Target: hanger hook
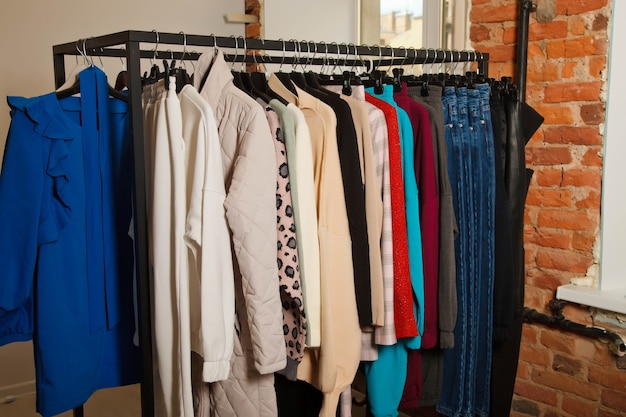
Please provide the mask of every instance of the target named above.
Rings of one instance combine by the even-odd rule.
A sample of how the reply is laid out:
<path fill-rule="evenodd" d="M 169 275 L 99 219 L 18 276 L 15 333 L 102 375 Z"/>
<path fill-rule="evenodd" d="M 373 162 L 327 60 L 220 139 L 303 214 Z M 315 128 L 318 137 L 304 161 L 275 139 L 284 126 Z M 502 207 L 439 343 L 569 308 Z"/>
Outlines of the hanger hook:
<path fill-rule="evenodd" d="M 308 63 L 308 59 L 310 54 L 310 45 L 308 41 L 300 41 L 305 43 L 307 47 L 306 56 L 305 56 L 303 61 L 300 61 L 300 65 L 303 73 L 306 72 L 306 64 Z"/>
<path fill-rule="evenodd" d="M 294 51 L 292 64 L 292 71 L 295 71 L 297 64 L 299 56 L 299 45 L 295 45 L 297 44 L 297 40 L 293 38 L 292 38 L 287 41 L 293 44 Z"/>
<path fill-rule="evenodd" d="M 307 47 L 308 49 L 307 53 L 306 70 L 310 69 L 311 65 L 312 65 L 317 54 L 317 44 L 313 41 L 307 41 Z M 313 55 L 312 56 L 310 55 L 311 49 L 311 45 L 312 43 L 315 48 L 313 51 Z"/>
<path fill-rule="evenodd" d="M 318 44 L 323 45 L 324 45 L 325 48 L 323 61 L 321 67 L 319 71 L 323 74 L 328 61 L 328 45 L 324 42 L 326 41 L 322 41 Z"/>
<path fill-rule="evenodd" d="M 354 59 L 352 60 L 352 64 L 350 67 L 350 72 L 355 72 L 355 66 L 357 57 L 356 52 L 356 47 L 354 43 L 348 43 L 347 48 L 347 59 L 351 58 L 350 57 L 350 46 L 354 47 L 354 51 L 353 56 L 354 54 Z"/>
<path fill-rule="evenodd" d="M 403 46 L 402 46 L 397 49 L 402 50 L 404 50 L 404 56 L 402 61 L 401 62 L 400 67 L 403 67 L 408 57 L 408 49 Z"/>
<path fill-rule="evenodd" d="M 413 51 L 413 58 L 411 66 L 411 74 L 415 75 L 414 67 L 417 55 L 417 49 L 414 47 L 409 47 L 407 51 L 407 55 L 408 53 L 408 51 L 411 50 Z"/>
<path fill-rule="evenodd" d="M 158 57 L 158 48 L 160 40 L 160 38 L 159 33 L 155 30 L 157 29 L 153 29 L 152 32 L 154 32 L 156 36 L 156 40 L 155 47 L 153 53 L 152 65 L 156 65 L 154 64 Z"/>
<path fill-rule="evenodd" d="M 238 39 L 233 35 L 231 35 L 230 38 L 232 38 L 234 40 L 235 44 L 235 55 L 232 62 L 231 63 L 231 71 L 233 70 L 234 66 L 235 63 L 239 55 L 238 52 L 239 51 L 238 44 Z"/>
<path fill-rule="evenodd" d="M 83 53 L 86 59 L 90 66 L 94 66 L 94 64 L 93 57 L 90 61 L 86 49 L 86 44 L 87 38 L 83 38 L 82 43 Z"/>
<path fill-rule="evenodd" d="M 390 49 L 391 53 L 391 60 L 390 64 L 387 68 L 385 72 L 385 74 L 387 77 L 389 69 L 393 66 L 393 65 L 395 57 L 395 53 L 394 48 L 389 45 L 388 45 L 384 48 L 389 49 Z"/>
<path fill-rule="evenodd" d="M 187 53 L 187 37 L 184 31 L 181 31 L 178 33 L 183 35 L 183 50 L 179 65 L 180 66 L 182 66 L 184 62 L 185 56 Z"/>
<path fill-rule="evenodd" d="M 240 70 L 240 72 L 245 72 L 244 69 L 245 69 L 247 54 L 247 42 L 244 36 L 238 36 L 242 39 L 243 47 L 243 58 Z"/>
<path fill-rule="evenodd" d="M 75 47 L 77 51 L 83 59 L 84 64 L 86 64 L 87 60 L 86 61 L 86 56 L 85 56 L 80 48 L 79 43 L 83 40 L 81 39 L 80 39 L 76 41 L 75 46 Z"/>
<path fill-rule="evenodd" d="M 279 68 L 279 72 L 282 72 L 282 67 L 284 63 L 285 59 L 286 52 L 286 48 L 284 39 L 280 38 L 278 40 L 282 42 L 282 51 L 283 53 L 281 61 Z"/>

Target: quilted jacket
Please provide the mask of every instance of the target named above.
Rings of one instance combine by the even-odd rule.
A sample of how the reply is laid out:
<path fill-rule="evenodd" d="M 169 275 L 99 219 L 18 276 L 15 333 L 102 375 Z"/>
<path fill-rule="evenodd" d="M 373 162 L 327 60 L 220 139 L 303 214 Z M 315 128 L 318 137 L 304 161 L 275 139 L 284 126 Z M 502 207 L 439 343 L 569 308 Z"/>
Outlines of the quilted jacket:
<path fill-rule="evenodd" d="M 235 286 L 235 311 L 234 348 L 229 379 L 213 383 L 208 387 L 211 404 L 211 415 L 217 417 L 241 416 L 252 417 L 269 417 L 278 415 L 273 387 L 273 373 L 286 367 L 286 358 L 282 325 L 282 315 L 276 258 L 276 202 L 275 198 L 276 178 L 275 153 L 273 139 L 262 107 L 234 86 L 230 70 L 220 50 L 212 48 L 199 57 L 194 76 L 194 85 L 213 109 L 217 123 L 221 148 L 226 192 L 225 209 L 233 243 Z M 207 415 L 206 397 L 196 390 L 196 398 L 203 415 Z"/>

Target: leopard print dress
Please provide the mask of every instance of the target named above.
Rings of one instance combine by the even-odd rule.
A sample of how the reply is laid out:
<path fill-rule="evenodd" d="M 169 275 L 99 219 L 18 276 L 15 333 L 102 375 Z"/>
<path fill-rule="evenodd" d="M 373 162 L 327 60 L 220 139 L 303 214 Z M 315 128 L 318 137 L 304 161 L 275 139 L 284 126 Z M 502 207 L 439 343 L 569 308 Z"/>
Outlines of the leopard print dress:
<path fill-rule="evenodd" d="M 291 379 L 296 380 L 297 366 L 303 358 L 306 334 L 306 320 L 303 302 L 303 295 L 298 261 L 296 231 L 291 195 L 291 187 L 289 179 L 289 171 L 283 134 L 280 128 L 278 116 L 274 110 L 267 106 L 266 115 L 271 130 L 275 139 L 277 171 L 276 205 L 277 213 L 277 258 L 280 287 L 280 293 L 283 310 L 283 326 L 288 364 L 286 369 L 280 373 Z"/>

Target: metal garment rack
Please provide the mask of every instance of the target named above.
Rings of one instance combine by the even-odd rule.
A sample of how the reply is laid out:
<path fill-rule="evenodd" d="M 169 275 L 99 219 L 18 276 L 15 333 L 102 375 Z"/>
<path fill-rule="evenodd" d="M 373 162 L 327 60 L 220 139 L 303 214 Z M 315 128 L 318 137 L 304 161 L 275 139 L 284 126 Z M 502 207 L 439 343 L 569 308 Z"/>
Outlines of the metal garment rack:
<path fill-rule="evenodd" d="M 362 57 L 368 57 L 368 61 L 376 66 L 437 64 L 477 62 L 479 74 L 488 75 L 489 54 L 471 51 L 456 51 L 436 49 L 396 48 L 387 47 L 288 40 L 266 40 L 178 33 L 162 33 L 154 31 L 134 31 L 130 30 L 53 46 L 55 84 L 57 88 L 65 82 L 65 55 L 82 55 L 126 58 L 128 78 L 129 102 L 134 159 L 134 210 L 136 271 L 138 280 L 140 344 L 142 360 L 141 397 L 142 417 L 154 417 L 153 388 L 151 310 L 149 278 L 146 185 L 143 137 L 141 59 L 172 59 L 197 60 L 200 53 L 187 51 L 187 47 L 217 47 L 234 49 L 235 55 L 226 55 L 226 61 L 246 62 L 250 64 L 341 65 L 363 66 L 368 64 Z M 183 51 L 158 50 L 160 45 L 183 45 Z M 74 417 L 83 417 L 83 406 L 74 409 Z M 278 51 L 278 54 L 249 54 L 253 51 Z M 142 49 L 142 44 L 149 44 L 152 48 Z"/>

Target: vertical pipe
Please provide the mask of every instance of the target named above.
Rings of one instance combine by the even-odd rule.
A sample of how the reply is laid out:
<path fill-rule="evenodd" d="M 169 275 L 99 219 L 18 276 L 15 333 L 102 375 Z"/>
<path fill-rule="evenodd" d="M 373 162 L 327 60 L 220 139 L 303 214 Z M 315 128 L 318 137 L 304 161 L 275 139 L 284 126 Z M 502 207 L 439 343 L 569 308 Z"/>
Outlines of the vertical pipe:
<path fill-rule="evenodd" d="M 132 127 L 134 170 L 134 218 L 136 271 L 139 301 L 139 309 L 140 343 L 142 362 L 141 396 L 142 412 L 142 417 L 154 417 L 154 394 L 153 383 L 151 307 L 149 274 L 147 213 L 146 178 L 145 172 L 143 124 L 141 94 L 142 90 L 141 83 L 140 53 L 139 42 L 129 40 L 126 44 L 127 64 L 129 79 L 129 102 Z"/>
<path fill-rule="evenodd" d="M 83 405 L 73 409 L 73 417 L 84 417 L 84 409 Z"/>
<path fill-rule="evenodd" d="M 530 12 L 535 9 L 531 0 L 521 0 L 518 21 L 517 53 L 516 60 L 516 64 L 517 72 L 516 77 L 518 88 L 518 100 L 525 103 L 526 97 L 527 66 L 528 46 L 529 20 Z"/>

